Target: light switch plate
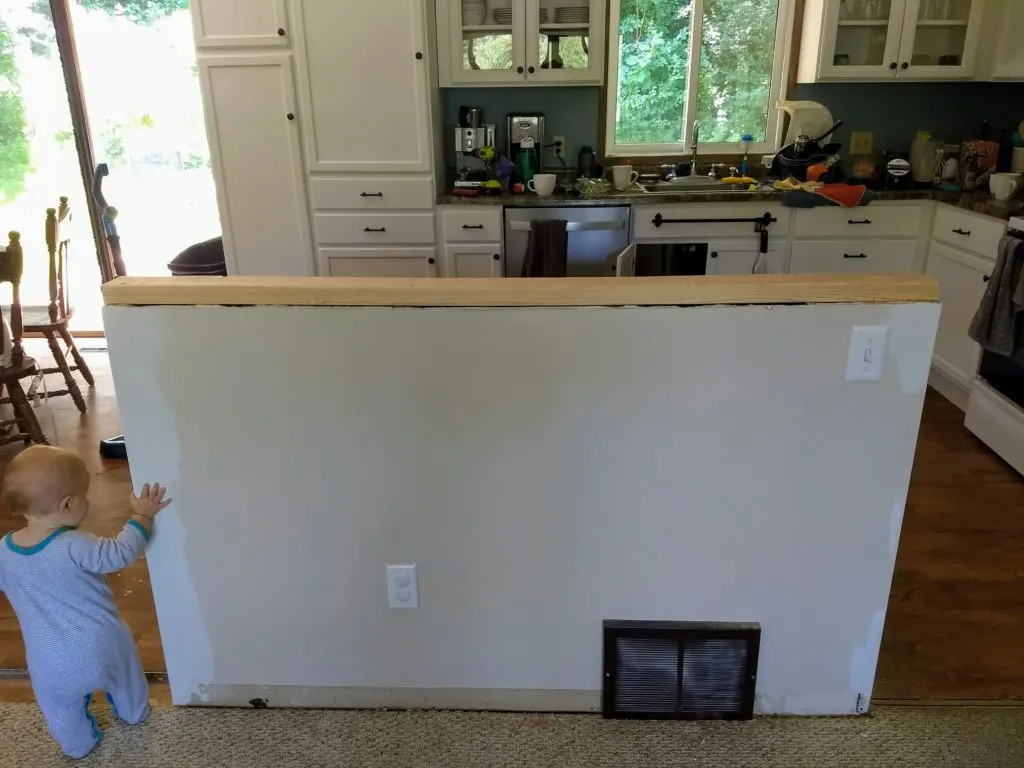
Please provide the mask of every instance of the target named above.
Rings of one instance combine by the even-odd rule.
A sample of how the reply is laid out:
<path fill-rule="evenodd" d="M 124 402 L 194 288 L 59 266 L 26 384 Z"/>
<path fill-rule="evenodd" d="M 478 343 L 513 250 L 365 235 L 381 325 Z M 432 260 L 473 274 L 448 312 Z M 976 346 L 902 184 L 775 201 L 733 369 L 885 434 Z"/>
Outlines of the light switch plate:
<path fill-rule="evenodd" d="M 388 602 L 390 608 L 419 608 L 417 570 L 415 564 L 406 564 L 402 565 L 386 565 Z"/>
<path fill-rule="evenodd" d="M 867 155 L 873 153 L 873 133 L 869 132 L 853 132 L 851 135 L 849 151 L 851 155 Z"/>
<path fill-rule="evenodd" d="M 865 382 L 880 381 L 882 378 L 886 353 L 889 328 L 885 326 L 857 326 L 852 329 L 846 376 L 846 380 L 852 382 Z"/>

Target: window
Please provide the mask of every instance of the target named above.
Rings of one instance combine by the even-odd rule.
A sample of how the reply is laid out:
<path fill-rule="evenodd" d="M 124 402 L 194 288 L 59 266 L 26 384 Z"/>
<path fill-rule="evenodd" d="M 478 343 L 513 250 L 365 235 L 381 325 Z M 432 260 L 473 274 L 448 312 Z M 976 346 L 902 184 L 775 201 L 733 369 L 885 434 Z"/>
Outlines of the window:
<path fill-rule="evenodd" d="M 619 32 L 610 36 L 606 149 L 607 156 L 682 155 L 688 153 L 695 121 L 699 126 L 700 152 L 711 154 L 738 154 L 742 135 L 752 134 L 751 153 L 773 152 L 777 147 L 779 120 L 775 104 L 781 95 L 788 54 L 786 42 L 790 24 L 791 0 L 611 0 L 611 29 Z"/>

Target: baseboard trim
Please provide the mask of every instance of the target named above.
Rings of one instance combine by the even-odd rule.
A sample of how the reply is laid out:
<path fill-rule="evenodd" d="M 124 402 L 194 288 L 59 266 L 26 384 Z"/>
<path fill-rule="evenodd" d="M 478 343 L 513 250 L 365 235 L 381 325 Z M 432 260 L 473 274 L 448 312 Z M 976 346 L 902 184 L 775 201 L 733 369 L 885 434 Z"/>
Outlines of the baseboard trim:
<path fill-rule="evenodd" d="M 203 686 L 202 693 L 186 696 L 183 701 L 172 689 L 174 704 L 203 707 L 225 707 L 347 709 L 433 709 L 526 712 L 569 712 L 578 713 L 601 712 L 601 691 L 569 690 L 445 688 L 389 688 L 337 686 L 293 686 L 231 685 L 212 684 Z"/>
<path fill-rule="evenodd" d="M 934 366 L 930 370 L 929 385 L 945 398 L 962 411 L 966 412 L 970 393 L 969 389 L 954 381 Z"/>

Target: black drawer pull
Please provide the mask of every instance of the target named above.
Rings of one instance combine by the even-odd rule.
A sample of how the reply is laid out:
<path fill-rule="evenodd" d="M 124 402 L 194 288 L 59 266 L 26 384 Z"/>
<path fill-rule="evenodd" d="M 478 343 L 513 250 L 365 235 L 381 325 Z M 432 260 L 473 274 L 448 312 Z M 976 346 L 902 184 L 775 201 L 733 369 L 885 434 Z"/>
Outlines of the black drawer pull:
<path fill-rule="evenodd" d="M 383 198 L 383 192 L 372 193 L 360 192 L 360 196 L 365 198 L 370 197 L 374 197 Z"/>
<path fill-rule="evenodd" d="M 952 230 L 953 234 L 954 233 L 959 235 L 968 236 L 972 235 L 970 230 L 964 230 L 960 228 L 957 228 Z"/>
<path fill-rule="evenodd" d="M 364 227 L 364 232 L 379 232 L 377 233 L 387 232 L 385 227 L 376 228 Z"/>
<path fill-rule="evenodd" d="M 870 224 L 873 222 L 869 219 L 857 220 L 849 219 L 847 224 L 854 225 L 859 225 Z"/>
<path fill-rule="evenodd" d="M 493 255 L 493 259 L 496 261 L 500 261 L 501 255 L 496 253 L 496 254 Z"/>
<path fill-rule="evenodd" d="M 433 265 L 435 263 L 435 259 L 432 257 L 430 258 L 428 258 L 428 264 L 429 264 Z"/>
<path fill-rule="evenodd" d="M 991 279 L 991 275 L 987 275 L 983 276 L 983 282 L 988 283 Z"/>
<path fill-rule="evenodd" d="M 284 29 L 282 28 L 278 28 L 277 33 L 278 35 L 283 37 L 286 33 Z"/>
<path fill-rule="evenodd" d="M 482 230 L 485 228 L 484 225 L 469 225 L 463 224 L 461 229 L 468 230 Z"/>
<path fill-rule="evenodd" d="M 855 254 L 844 253 L 842 258 L 849 259 L 860 259 L 867 258 L 867 254 L 863 253 Z"/>
<path fill-rule="evenodd" d="M 710 257 L 713 258 L 718 258 L 718 254 L 719 255 L 717 251 L 713 251 L 710 253 Z"/>

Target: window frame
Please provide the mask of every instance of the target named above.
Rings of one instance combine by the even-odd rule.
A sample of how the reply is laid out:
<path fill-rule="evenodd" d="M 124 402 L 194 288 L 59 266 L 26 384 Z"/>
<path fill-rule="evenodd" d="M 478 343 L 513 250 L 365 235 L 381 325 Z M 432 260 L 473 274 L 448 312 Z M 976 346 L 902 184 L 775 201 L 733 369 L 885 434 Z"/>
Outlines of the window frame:
<path fill-rule="evenodd" d="M 688 77 L 686 97 L 682 116 L 683 138 L 680 143 L 652 144 L 628 144 L 615 142 L 615 130 L 618 107 L 618 85 L 620 46 L 619 26 L 621 11 L 621 0 L 609 0 L 607 71 L 603 140 L 606 158 L 646 158 L 689 155 L 693 120 L 689 117 L 696 112 L 698 91 L 695 78 Z M 774 105 L 780 100 L 785 98 L 794 38 L 794 16 L 795 0 L 779 0 L 775 34 L 775 46 L 766 130 L 766 141 L 750 143 L 749 155 L 771 154 L 778 150 L 782 137 L 783 120 Z M 692 35 L 690 40 L 688 73 L 699 72 L 703 16 L 705 0 L 694 0 L 691 22 Z M 699 155 L 739 155 L 741 151 L 739 141 L 733 142 L 700 142 Z"/>

